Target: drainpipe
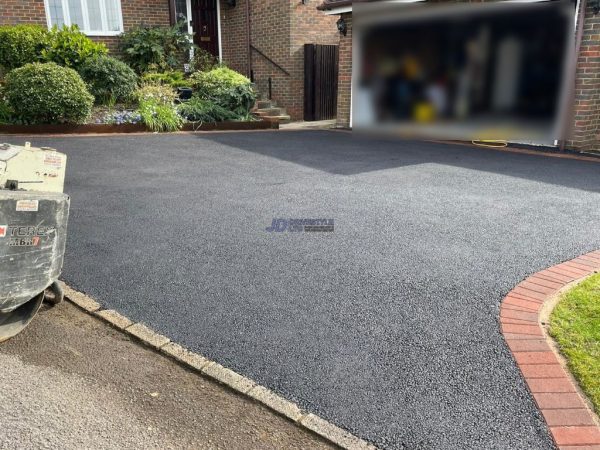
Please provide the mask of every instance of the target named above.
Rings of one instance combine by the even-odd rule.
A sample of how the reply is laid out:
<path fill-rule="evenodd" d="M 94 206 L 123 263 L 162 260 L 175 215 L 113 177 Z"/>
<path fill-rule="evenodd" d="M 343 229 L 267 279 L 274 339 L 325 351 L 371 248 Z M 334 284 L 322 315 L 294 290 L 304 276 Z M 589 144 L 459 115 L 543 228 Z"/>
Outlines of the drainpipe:
<path fill-rule="evenodd" d="M 251 77 L 252 69 L 252 64 L 251 43 L 251 38 L 250 17 L 251 11 L 250 4 L 250 0 L 246 0 L 246 27 L 247 49 L 247 75 L 249 79 Z"/>
<path fill-rule="evenodd" d="M 576 88 L 578 61 L 583 37 L 585 14 L 587 4 L 587 0 L 579 0 L 578 11 L 578 16 L 576 25 L 577 29 L 576 40 L 575 53 L 570 62 L 570 68 L 568 72 L 573 78 L 573 80 L 569 80 L 569 94 L 568 107 L 567 111 L 571 111 L 574 107 Z M 561 135 L 559 142 L 559 149 L 562 153 L 565 151 L 567 131 L 570 127 L 574 114 L 567 113 L 563 119 Z"/>

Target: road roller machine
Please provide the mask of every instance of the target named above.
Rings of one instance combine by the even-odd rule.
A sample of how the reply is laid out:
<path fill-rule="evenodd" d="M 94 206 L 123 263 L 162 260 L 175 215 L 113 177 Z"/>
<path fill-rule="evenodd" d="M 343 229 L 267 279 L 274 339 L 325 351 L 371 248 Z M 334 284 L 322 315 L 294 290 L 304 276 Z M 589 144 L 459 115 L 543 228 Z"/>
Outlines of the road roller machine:
<path fill-rule="evenodd" d="M 58 279 L 61 273 L 65 248 L 70 199 L 63 191 L 67 156 L 50 148 L 36 148 L 27 143 L 23 146 L 0 144 L 0 343 L 14 336 L 29 324 L 45 299 L 55 304 L 62 301 L 63 295 Z"/>

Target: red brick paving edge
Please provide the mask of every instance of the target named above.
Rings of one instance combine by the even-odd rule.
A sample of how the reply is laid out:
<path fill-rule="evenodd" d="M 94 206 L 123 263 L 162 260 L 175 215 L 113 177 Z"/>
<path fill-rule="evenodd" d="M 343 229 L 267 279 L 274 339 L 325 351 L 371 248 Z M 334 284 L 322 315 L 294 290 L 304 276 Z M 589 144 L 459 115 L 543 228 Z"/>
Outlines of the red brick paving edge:
<path fill-rule="evenodd" d="M 500 325 L 505 340 L 546 422 L 557 447 L 561 450 L 600 450 L 600 426 L 597 418 L 579 392 L 571 376 L 566 372 L 543 329 L 540 316 L 543 306 L 551 301 L 565 286 L 600 271 L 600 249 L 548 268 L 530 276 L 513 288 L 503 300 L 500 309 Z"/>

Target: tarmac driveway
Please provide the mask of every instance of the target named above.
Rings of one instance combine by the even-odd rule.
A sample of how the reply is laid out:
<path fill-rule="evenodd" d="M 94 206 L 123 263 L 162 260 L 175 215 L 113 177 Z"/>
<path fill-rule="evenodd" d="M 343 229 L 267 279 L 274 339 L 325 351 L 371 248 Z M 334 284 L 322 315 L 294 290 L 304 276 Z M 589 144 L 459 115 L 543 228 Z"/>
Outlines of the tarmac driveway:
<path fill-rule="evenodd" d="M 359 138 L 341 132 L 307 131 L 181 135 L 29 139 L 36 145 L 50 145 L 69 154 L 67 189 L 73 200 L 64 280 L 136 320 L 141 320 L 179 342 L 279 392 L 290 399 L 384 448 L 546 449 L 553 444 L 499 333 L 499 302 L 512 287 L 530 273 L 600 247 L 600 164 L 440 144 Z M 267 233 L 273 218 L 334 218 L 334 233 Z"/>

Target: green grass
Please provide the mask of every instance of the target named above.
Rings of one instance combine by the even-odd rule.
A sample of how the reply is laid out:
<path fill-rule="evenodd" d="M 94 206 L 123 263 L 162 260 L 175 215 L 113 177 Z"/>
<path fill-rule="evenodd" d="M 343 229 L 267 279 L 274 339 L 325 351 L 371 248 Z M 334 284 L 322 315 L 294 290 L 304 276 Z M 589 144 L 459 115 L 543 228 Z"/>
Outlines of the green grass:
<path fill-rule="evenodd" d="M 592 276 L 563 295 L 550 317 L 550 334 L 557 342 L 561 352 L 567 359 L 569 368 L 581 387 L 593 404 L 596 413 L 600 414 L 600 273 Z"/>

